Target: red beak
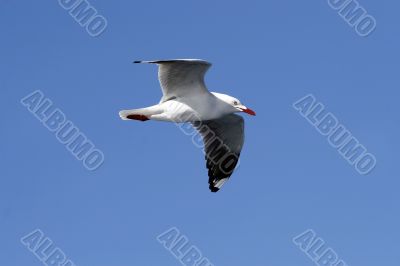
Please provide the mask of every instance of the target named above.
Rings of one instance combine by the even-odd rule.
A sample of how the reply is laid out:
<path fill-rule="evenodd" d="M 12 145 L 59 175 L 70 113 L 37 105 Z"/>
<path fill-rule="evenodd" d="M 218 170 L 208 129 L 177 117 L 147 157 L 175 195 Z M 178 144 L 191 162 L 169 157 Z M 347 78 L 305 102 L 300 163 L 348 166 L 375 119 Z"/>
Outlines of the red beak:
<path fill-rule="evenodd" d="M 255 116 L 256 114 L 254 111 L 248 108 L 244 109 L 242 109 L 242 111 L 250 115 Z"/>

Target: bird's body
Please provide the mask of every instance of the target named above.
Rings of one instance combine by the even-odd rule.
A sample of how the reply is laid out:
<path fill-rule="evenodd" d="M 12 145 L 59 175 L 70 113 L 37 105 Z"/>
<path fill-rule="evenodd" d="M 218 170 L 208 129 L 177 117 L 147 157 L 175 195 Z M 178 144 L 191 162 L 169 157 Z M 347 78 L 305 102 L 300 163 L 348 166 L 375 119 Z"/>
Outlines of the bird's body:
<path fill-rule="evenodd" d="M 242 117 L 235 114 L 237 112 L 245 112 L 251 115 L 256 115 L 253 111 L 241 104 L 239 100 L 228 95 L 214 92 L 209 92 L 206 87 L 204 81 L 204 76 L 211 64 L 203 60 L 191 59 L 179 59 L 177 60 L 141 61 L 135 61 L 135 63 L 151 63 L 159 65 L 159 78 L 163 94 L 161 101 L 157 104 L 149 107 L 137 109 L 126 110 L 120 111 L 120 117 L 124 120 L 137 120 L 141 121 L 154 120 L 181 123 L 189 122 L 197 129 L 202 136 L 205 144 L 206 156 L 210 188 L 211 192 L 216 192 L 225 182 L 231 175 L 237 164 L 244 140 L 244 122 Z"/>
<path fill-rule="evenodd" d="M 219 98 L 222 94 L 214 93 L 201 93 L 203 94 L 179 97 L 164 101 L 156 105 L 145 108 L 128 110 L 121 111 L 120 115 L 122 119 L 126 119 L 129 120 L 128 116 L 136 113 L 144 115 L 150 120 L 164 121 L 181 123 L 188 122 L 211 120 L 220 118 L 228 114 L 236 112 L 237 110 Z"/>

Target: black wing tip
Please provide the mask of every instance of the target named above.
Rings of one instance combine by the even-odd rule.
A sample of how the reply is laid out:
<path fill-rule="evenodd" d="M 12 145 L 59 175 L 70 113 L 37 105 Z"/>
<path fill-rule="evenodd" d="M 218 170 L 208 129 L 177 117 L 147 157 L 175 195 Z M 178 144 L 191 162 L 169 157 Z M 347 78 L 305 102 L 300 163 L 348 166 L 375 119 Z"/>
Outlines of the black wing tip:
<path fill-rule="evenodd" d="M 217 188 L 213 186 L 210 185 L 209 188 L 211 192 L 215 193 L 219 191 L 219 188 Z"/>
<path fill-rule="evenodd" d="M 141 63 L 156 64 L 160 62 L 161 61 L 148 61 L 140 60 L 136 60 L 132 62 L 136 64 Z"/>
<path fill-rule="evenodd" d="M 136 60 L 132 62 L 135 63 L 148 63 L 155 64 L 172 63 L 178 63 L 197 64 L 203 64 L 211 66 L 211 63 L 201 59 L 165 59 L 167 60 L 162 60 L 150 61 Z"/>

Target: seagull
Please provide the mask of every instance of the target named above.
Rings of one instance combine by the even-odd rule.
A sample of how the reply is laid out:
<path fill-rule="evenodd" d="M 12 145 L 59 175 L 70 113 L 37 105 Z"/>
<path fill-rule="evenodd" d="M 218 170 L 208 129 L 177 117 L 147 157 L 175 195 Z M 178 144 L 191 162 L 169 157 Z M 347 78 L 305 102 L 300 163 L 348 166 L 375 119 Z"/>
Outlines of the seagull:
<path fill-rule="evenodd" d="M 127 120 L 147 121 L 152 120 L 179 123 L 191 123 L 201 136 L 204 144 L 205 157 L 209 180 L 209 190 L 216 193 L 231 176 L 237 165 L 244 141 L 244 119 L 235 113 L 242 112 L 255 116 L 255 112 L 245 106 L 236 98 L 225 94 L 214 92 L 209 92 L 204 81 L 204 76 L 212 64 L 206 61 L 198 59 L 175 59 L 173 60 L 141 61 L 134 61 L 134 63 L 145 63 L 158 65 L 158 76 L 163 96 L 158 104 L 145 108 L 125 110 L 119 112 L 120 119 Z"/>

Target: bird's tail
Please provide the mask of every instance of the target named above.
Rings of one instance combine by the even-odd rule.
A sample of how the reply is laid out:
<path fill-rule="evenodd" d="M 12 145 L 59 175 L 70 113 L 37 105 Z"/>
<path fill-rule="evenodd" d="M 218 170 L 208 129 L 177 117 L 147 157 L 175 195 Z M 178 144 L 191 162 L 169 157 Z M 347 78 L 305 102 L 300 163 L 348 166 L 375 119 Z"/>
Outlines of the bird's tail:
<path fill-rule="evenodd" d="M 121 110 L 119 113 L 120 118 L 123 120 L 130 120 L 129 116 L 132 115 L 137 115 L 141 114 L 141 113 L 137 111 L 141 109 L 132 109 L 130 110 Z"/>
<path fill-rule="evenodd" d="M 136 120 L 145 121 L 151 119 L 151 115 L 156 115 L 162 113 L 162 111 L 158 105 L 137 109 L 123 110 L 119 112 L 119 115 L 122 120 Z"/>

